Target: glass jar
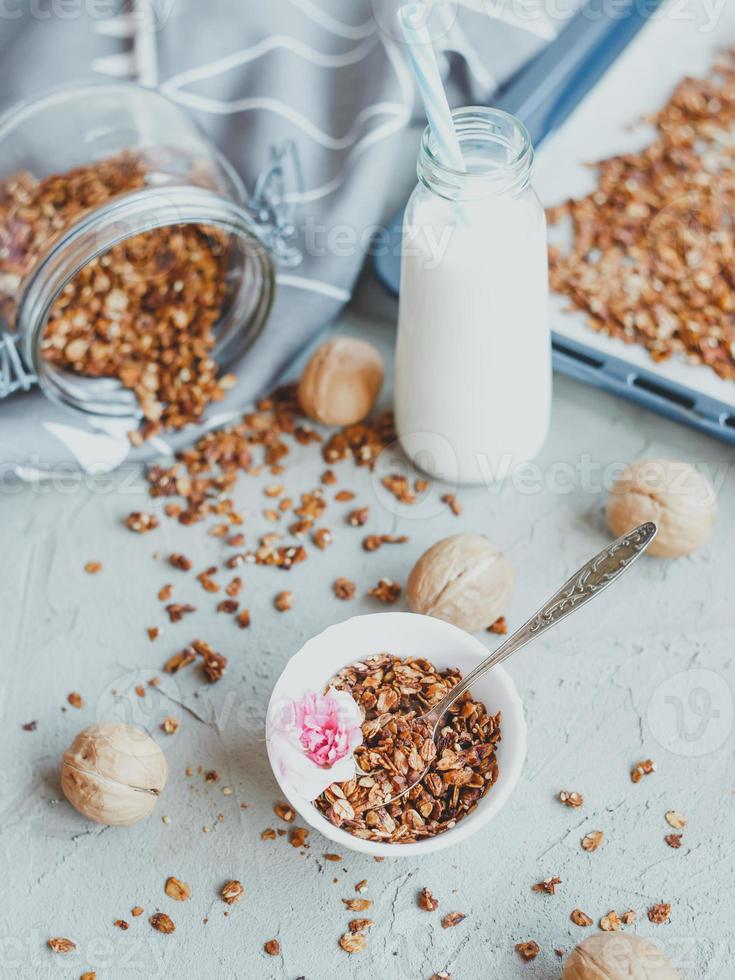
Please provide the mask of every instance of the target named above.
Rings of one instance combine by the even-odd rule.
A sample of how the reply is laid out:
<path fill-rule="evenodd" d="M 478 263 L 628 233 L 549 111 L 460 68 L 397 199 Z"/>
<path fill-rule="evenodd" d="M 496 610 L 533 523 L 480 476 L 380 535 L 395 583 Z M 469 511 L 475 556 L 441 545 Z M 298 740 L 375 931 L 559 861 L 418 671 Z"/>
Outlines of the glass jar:
<path fill-rule="evenodd" d="M 545 214 L 530 182 L 534 153 L 525 127 L 507 112 L 473 106 L 452 112 L 466 168 L 459 172 L 441 164 L 430 129 L 423 134 L 417 166 L 418 182 L 405 211 L 395 377 L 396 427 L 402 445 L 415 464 L 437 478 L 457 483 L 489 483 L 534 457 L 545 440 L 549 423 L 551 386 L 551 343 L 548 319 L 548 264 Z"/>
<path fill-rule="evenodd" d="M 0 121 L 0 394 L 9 394 L 38 382 L 49 398 L 87 413 L 106 416 L 140 415 L 140 398 L 101 362 L 90 376 L 70 362 L 68 332 L 84 326 L 85 306 L 104 318 L 107 335 L 98 350 L 106 353 L 119 328 L 120 309 L 144 294 L 150 306 L 178 291 L 197 308 L 175 314 L 172 329 L 193 330 L 206 302 L 206 315 L 212 320 L 210 342 L 197 351 L 198 363 L 208 364 L 211 354 L 213 376 L 239 358 L 261 332 L 269 315 L 275 287 L 274 263 L 263 233 L 249 208 L 244 188 L 235 171 L 183 110 L 155 91 L 125 83 L 65 87 L 16 107 Z M 115 253 L 124 264 L 123 289 L 108 290 L 119 271 L 104 266 Z M 157 319 L 147 314 L 136 324 L 145 345 Z M 64 305 L 71 289 L 77 289 L 73 311 L 64 321 Z"/>

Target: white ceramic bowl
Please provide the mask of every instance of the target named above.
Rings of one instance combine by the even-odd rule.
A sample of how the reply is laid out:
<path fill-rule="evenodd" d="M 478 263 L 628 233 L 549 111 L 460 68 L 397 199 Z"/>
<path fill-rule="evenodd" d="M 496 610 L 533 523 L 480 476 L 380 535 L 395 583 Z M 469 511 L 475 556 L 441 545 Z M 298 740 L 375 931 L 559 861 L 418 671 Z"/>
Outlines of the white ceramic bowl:
<path fill-rule="evenodd" d="M 288 662 L 271 695 L 268 716 L 274 703 L 283 698 L 298 698 L 307 690 L 321 690 L 333 675 L 352 662 L 384 652 L 404 658 L 408 656 L 423 656 L 438 668 L 458 667 L 464 676 L 488 655 L 488 650 L 478 639 L 458 628 L 432 617 L 402 612 L 389 612 L 355 617 L 332 626 L 306 643 Z M 269 761 L 284 796 L 305 822 L 342 848 L 382 857 L 415 857 L 446 848 L 466 839 L 487 824 L 502 808 L 510 797 L 521 774 L 527 747 L 527 731 L 521 701 L 510 675 L 501 667 L 497 667 L 474 684 L 471 692 L 491 713 L 502 712 L 502 738 L 497 750 L 499 778 L 470 814 L 466 816 L 452 829 L 434 837 L 407 844 L 381 843 L 360 839 L 330 823 L 311 802 L 298 794 L 279 774 L 268 745 Z"/>

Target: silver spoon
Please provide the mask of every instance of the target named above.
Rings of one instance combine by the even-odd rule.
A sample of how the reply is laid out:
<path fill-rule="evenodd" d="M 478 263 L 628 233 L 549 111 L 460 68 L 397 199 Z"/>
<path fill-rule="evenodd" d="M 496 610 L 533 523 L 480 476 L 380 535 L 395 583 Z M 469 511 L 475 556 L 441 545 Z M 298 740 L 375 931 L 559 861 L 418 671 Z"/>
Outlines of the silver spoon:
<path fill-rule="evenodd" d="M 532 617 L 445 695 L 441 700 L 422 715 L 412 720 L 411 724 L 425 726 L 431 739 L 436 742 L 439 726 L 444 716 L 450 708 L 479 678 L 514 654 L 528 643 L 554 626 L 599 594 L 618 578 L 649 546 L 658 530 L 654 523 L 648 522 L 623 535 L 582 566 Z M 424 778 L 430 764 L 422 771 L 408 786 L 370 809 L 388 805 L 407 793 Z M 355 776 L 371 775 L 358 769 Z"/>

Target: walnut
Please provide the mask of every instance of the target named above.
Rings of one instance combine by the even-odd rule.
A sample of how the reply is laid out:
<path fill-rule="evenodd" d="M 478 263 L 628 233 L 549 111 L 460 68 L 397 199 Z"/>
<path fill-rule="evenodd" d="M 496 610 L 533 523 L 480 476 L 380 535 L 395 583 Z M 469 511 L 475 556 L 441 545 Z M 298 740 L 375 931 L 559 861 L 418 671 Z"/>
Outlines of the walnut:
<path fill-rule="evenodd" d="M 513 591 L 515 572 L 510 562 L 490 540 L 479 534 L 460 534 L 440 540 L 425 552 L 416 563 L 408 579 L 407 594 L 409 605 L 414 612 L 427 614 L 447 621 L 470 632 L 474 632 L 497 620 L 506 610 Z"/>
<path fill-rule="evenodd" d="M 627 980 L 634 976 L 643 980 L 680 980 L 680 975 L 672 966 L 668 957 L 652 942 L 630 933 L 615 933 L 592 935 L 574 949 L 564 965 L 563 980 Z"/>
<path fill-rule="evenodd" d="M 328 425 L 351 425 L 364 419 L 373 407 L 383 382 L 384 370 L 382 357 L 373 346 L 363 341 L 346 337 L 336 337 L 319 346 L 308 362 L 299 383 L 298 396 L 303 411 L 315 420 Z"/>
<path fill-rule="evenodd" d="M 654 521 L 658 526 L 658 533 L 647 552 L 658 557 L 675 558 L 692 553 L 708 541 L 717 517 L 717 502 L 715 490 L 706 478 L 693 467 L 684 462 L 664 459 L 643 459 L 630 464 L 615 482 L 611 489 L 607 510 L 608 524 L 614 535 L 619 536 L 645 521 Z"/>
<path fill-rule="evenodd" d="M 107 825 L 131 825 L 147 817 L 154 808 L 167 780 L 168 766 L 162 751 L 154 740 L 142 729 L 118 723 L 98 723 L 80 731 L 63 757 L 61 768 L 61 783 L 63 792 L 71 804 L 88 819 Z"/>

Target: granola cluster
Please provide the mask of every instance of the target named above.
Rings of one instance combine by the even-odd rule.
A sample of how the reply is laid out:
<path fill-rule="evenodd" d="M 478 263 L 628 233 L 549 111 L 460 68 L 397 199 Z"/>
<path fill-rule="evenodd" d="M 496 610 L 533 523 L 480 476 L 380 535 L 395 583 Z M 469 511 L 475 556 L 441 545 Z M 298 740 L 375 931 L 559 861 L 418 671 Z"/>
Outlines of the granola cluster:
<path fill-rule="evenodd" d="M 130 238 L 87 264 L 62 292 L 52 309 L 42 343 L 43 358 L 60 368 L 88 377 L 116 378 L 137 396 L 144 422 L 131 438 L 136 444 L 164 429 L 177 429 L 198 420 L 209 403 L 222 399 L 232 377 L 218 379 L 218 368 L 211 355 L 215 344 L 215 328 L 225 300 L 229 248 L 228 235 L 196 224 L 161 228 Z M 87 213 L 117 197 L 146 187 L 152 165 L 142 154 L 129 152 L 39 180 L 25 171 L 0 183 L 0 315 L 14 324 L 16 296 L 22 280 L 53 241 Z"/>
<path fill-rule="evenodd" d="M 360 838 L 389 843 L 410 843 L 445 832 L 473 810 L 498 778 L 496 747 L 501 738 L 500 715 L 489 715 L 484 705 L 466 693 L 451 707 L 435 743 L 413 721 L 447 694 L 462 679 L 459 670 L 450 668 L 440 672 L 424 658 L 400 658 L 384 653 L 346 667 L 330 681 L 329 686 L 348 691 L 362 708 L 364 744 L 355 752 L 358 766 L 367 773 L 344 783 L 333 783 L 314 803 L 331 822 Z M 380 802 L 405 788 L 428 764 L 428 770 L 422 780 L 405 794 L 384 807 Z"/>
<path fill-rule="evenodd" d="M 649 121 L 655 126 L 655 138 L 645 149 L 604 160 L 598 164 L 599 184 L 591 194 L 548 211 L 552 225 L 564 220 L 571 225 L 573 240 L 569 250 L 557 245 L 550 249 L 552 289 L 569 297 L 576 308 L 585 311 L 592 329 L 646 348 L 656 362 L 676 355 L 709 366 L 722 378 L 735 380 L 735 297 L 732 272 L 733 235 L 732 216 L 735 206 L 735 171 L 730 135 L 735 118 L 735 49 L 717 63 L 708 79 L 684 78 L 665 107 Z"/>

